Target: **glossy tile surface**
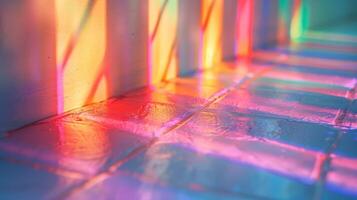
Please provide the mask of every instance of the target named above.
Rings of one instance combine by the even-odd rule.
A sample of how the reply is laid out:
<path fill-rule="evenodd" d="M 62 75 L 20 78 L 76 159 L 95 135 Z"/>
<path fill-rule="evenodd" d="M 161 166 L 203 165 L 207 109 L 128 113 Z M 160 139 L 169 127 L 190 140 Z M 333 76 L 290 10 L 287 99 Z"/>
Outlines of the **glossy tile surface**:
<path fill-rule="evenodd" d="M 0 199 L 7 199 L 12 200 L 21 199 L 52 199 L 66 190 L 76 185 L 82 180 L 78 177 L 73 177 L 71 178 L 60 175 L 57 173 L 49 172 L 44 170 L 40 166 L 32 165 L 25 165 L 21 162 L 17 163 L 12 161 L 9 162 L 0 158 L 1 171 L 0 169 Z"/>
<path fill-rule="evenodd" d="M 313 123 L 319 123 L 334 124 L 334 121 L 339 111 L 347 108 L 348 104 L 348 100 L 346 98 L 310 92 L 301 92 L 297 90 L 290 90 L 262 85 L 248 90 L 244 89 L 238 89 L 233 91 L 217 103 L 212 105 L 211 108 L 215 109 L 230 110 L 234 110 L 237 112 L 249 112 L 264 116 L 272 116 L 292 119 L 290 120 L 307 121 Z"/>
<path fill-rule="evenodd" d="M 327 53 L 314 47 L 305 52 L 306 44 L 295 50 L 274 48 L 259 52 L 250 60 L 220 64 L 213 69 L 167 81 L 156 85 L 131 91 L 116 98 L 75 110 L 64 115 L 42 121 L 21 129 L 2 134 L 0 140 L 0 199 L 81 199 L 308 199 L 357 199 L 357 142 L 356 95 L 357 63 L 352 57 L 356 55 L 331 47 Z"/>

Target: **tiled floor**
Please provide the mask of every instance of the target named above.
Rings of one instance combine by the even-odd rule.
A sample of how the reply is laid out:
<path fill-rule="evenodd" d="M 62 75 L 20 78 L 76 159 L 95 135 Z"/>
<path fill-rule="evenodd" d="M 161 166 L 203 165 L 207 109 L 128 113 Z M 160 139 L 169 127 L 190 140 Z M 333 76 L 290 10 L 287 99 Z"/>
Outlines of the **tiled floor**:
<path fill-rule="evenodd" d="M 79 109 L 63 116 L 43 121 L 2 135 L 0 139 L 0 199 L 299 199 L 357 199 L 357 102 L 355 94 L 357 79 L 357 54 L 349 47 L 325 48 L 309 43 L 305 43 L 292 47 L 281 47 L 258 52 L 252 60 L 221 64 L 211 70 L 188 77 L 178 78 L 154 87 L 136 90 L 105 102 Z"/>

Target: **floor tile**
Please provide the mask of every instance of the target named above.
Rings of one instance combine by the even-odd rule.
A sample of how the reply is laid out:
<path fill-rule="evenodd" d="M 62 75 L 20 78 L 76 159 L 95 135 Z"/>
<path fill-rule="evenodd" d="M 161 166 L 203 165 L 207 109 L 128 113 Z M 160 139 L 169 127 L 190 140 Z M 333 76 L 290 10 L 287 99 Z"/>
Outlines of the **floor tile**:
<path fill-rule="evenodd" d="M 237 112 L 245 112 L 247 111 L 264 116 L 275 116 L 294 120 L 305 121 L 315 123 L 323 123 L 333 125 L 336 117 L 339 111 L 347 108 L 349 101 L 343 97 L 334 96 L 316 93 L 314 92 L 307 92 L 295 90 L 290 90 L 267 86 L 260 86 L 256 88 L 244 89 L 239 89 L 230 93 L 217 103 L 211 106 L 213 108 L 218 108 L 224 110 L 233 110 Z"/>
<path fill-rule="evenodd" d="M 178 117 L 186 112 L 186 110 L 173 105 L 147 102 L 133 102 L 117 100 L 109 103 L 95 106 L 95 108 L 73 114 L 57 120 L 35 125 L 13 132 L 6 137 L 0 140 L 0 155 L 8 157 L 16 156 L 21 158 L 44 163 L 56 167 L 60 167 L 90 175 L 94 174 L 126 156 L 135 149 L 150 142 L 155 137 L 155 133 L 173 118 Z"/>
<path fill-rule="evenodd" d="M 339 199 L 343 200 L 352 199 L 357 199 L 357 168 L 356 170 L 357 162 L 357 157 L 352 158 L 350 157 L 345 157 L 338 154 L 333 154 L 332 159 L 330 165 L 330 169 L 328 173 L 326 178 L 326 182 L 324 188 L 322 192 L 322 199 Z M 335 152 L 338 153 L 340 152 Z"/>
<path fill-rule="evenodd" d="M 89 176 L 94 174 L 118 160 L 123 158 L 136 148 L 149 142 L 150 138 L 143 135 L 138 135 L 128 132 L 105 127 L 96 123 L 83 120 L 79 122 L 60 122 L 46 123 L 32 126 L 26 129 L 20 130 L 1 140 L 0 141 L 0 157 L 15 158 L 30 161 L 34 163 L 41 163 L 51 167 L 64 169 L 83 174 Z"/>
<path fill-rule="evenodd" d="M 243 141 L 230 144 L 221 142 L 214 146 L 212 141 L 205 143 L 205 140 L 199 142 L 195 141 L 188 145 L 182 142 L 163 142 L 150 148 L 144 153 L 122 166 L 121 170 L 127 173 L 132 173 L 152 179 L 155 181 L 178 187 L 190 188 L 193 185 L 206 191 L 214 191 L 239 195 L 241 193 L 270 198 L 283 198 L 296 199 L 309 198 L 313 195 L 314 188 L 309 178 L 303 181 L 292 177 L 283 176 L 284 172 L 274 171 L 269 167 L 269 163 L 279 163 L 279 156 L 283 161 L 285 156 L 270 154 L 272 151 L 265 153 L 271 146 L 258 145 L 257 142 L 249 141 Z M 300 162 L 306 163 L 302 166 L 309 166 L 306 168 L 290 168 L 289 171 L 295 171 L 295 173 L 309 174 L 314 165 L 314 156 L 300 156 Z M 298 157 L 299 152 L 287 152 L 286 157 L 294 156 Z M 243 148 L 252 149 L 255 149 L 250 151 Z M 251 154 L 255 151 L 260 151 L 253 154 Z M 278 191 L 272 194 L 271 191 Z M 257 163 L 261 163 L 258 168 Z M 258 155 L 263 157 L 256 157 Z"/>
<path fill-rule="evenodd" d="M 23 199 L 31 199 L 35 200 L 40 199 L 53 199 L 62 192 L 72 187 L 79 183 L 81 179 L 70 178 L 61 176 L 28 166 L 4 161 L 0 157 L 0 199 L 14 200 Z"/>
<path fill-rule="evenodd" d="M 272 70 L 265 74 L 250 85 L 250 87 L 258 88 L 265 86 L 273 87 L 279 89 L 291 90 L 296 91 L 309 92 L 328 95 L 341 97 L 345 97 L 349 90 L 353 88 L 356 82 L 354 78 L 320 74 L 314 74 L 306 72 L 296 70 L 292 69 L 285 69 L 281 68 L 279 69 Z"/>
<path fill-rule="evenodd" d="M 151 180 L 147 178 L 140 177 L 136 175 L 123 173 L 117 173 L 108 179 L 90 188 L 83 190 L 68 197 L 68 199 L 138 199 L 160 199 L 164 200 L 169 199 L 204 199 L 211 200 L 220 199 L 225 200 L 254 199 L 258 199 L 247 195 L 236 195 L 228 193 L 221 193 L 210 190 L 206 190 L 195 185 L 191 185 L 190 188 L 182 188 L 179 186 L 171 186 Z"/>
<path fill-rule="evenodd" d="M 193 138 L 197 136 L 207 137 L 219 140 L 225 138 L 240 139 L 238 138 L 249 136 L 268 141 L 275 141 L 277 144 L 300 148 L 320 152 L 326 152 L 338 134 L 338 130 L 329 126 L 306 122 L 299 122 L 281 118 L 255 116 L 255 113 L 245 113 L 229 112 L 222 110 L 208 110 L 198 113 L 190 119 L 191 120 L 174 131 L 175 135 L 178 134 Z"/>

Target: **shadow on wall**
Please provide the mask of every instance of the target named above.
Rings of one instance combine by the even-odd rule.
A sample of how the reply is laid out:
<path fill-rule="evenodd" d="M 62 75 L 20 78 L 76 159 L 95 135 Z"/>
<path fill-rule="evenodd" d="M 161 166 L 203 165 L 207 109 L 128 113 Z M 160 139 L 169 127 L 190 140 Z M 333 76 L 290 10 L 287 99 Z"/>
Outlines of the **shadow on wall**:
<path fill-rule="evenodd" d="M 139 1 L 121 1 L 119 2 L 111 0 L 90 0 L 85 3 L 81 2 L 67 1 L 58 0 L 56 8 L 57 14 L 57 38 L 58 50 L 57 54 L 58 72 L 58 87 L 63 87 L 58 89 L 59 99 L 58 114 L 91 103 L 101 101 L 125 91 L 144 85 L 146 82 L 146 61 L 147 49 L 146 45 L 147 25 L 143 20 L 147 15 L 146 4 Z M 78 9 L 82 9 L 81 15 L 78 15 Z"/>
<path fill-rule="evenodd" d="M 57 101 L 56 80 L 56 61 L 55 26 L 53 22 L 55 20 L 54 11 L 54 2 L 50 1 L 44 7 L 43 2 L 37 0 L 32 1 L 0 1 L 0 103 L 0 131 L 8 130 L 39 119 L 45 117 L 56 114 Z"/>

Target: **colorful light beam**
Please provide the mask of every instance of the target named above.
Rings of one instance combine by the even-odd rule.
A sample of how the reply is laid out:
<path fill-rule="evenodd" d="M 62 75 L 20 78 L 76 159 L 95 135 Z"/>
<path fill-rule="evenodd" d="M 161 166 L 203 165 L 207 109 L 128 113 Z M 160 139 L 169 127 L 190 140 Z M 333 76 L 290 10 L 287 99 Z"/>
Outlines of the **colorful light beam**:
<path fill-rule="evenodd" d="M 108 97 L 107 92 L 107 84 L 103 66 L 106 47 L 106 0 L 100 0 L 77 1 L 65 0 L 56 0 L 57 42 L 57 69 L 58 113 L 62 113 L 69 110 L 80 107 L 89 103 L 104 100 Z"/>
<path fill-rule="evenodd" d="M 203 0 L 202 3 L 202 22 L 201 20 L 202 26 L 202 64 L 201 68 L 206 69 L 210 68 L 214 65 L 222 61 L 222 31 L 223 27 L 222 23 L 223 15 L 223 6 L 224 0 Z"/>
<path fill-rule="evenodd" d="M 178 0 L 156 0 L 154 1 L 149 1 L 149 36 L 148 40 L 149 46 L 149 53 L 148 57 L 149 61 L 149 84 L 159 83 L 166 80 L 176 77 L 177 73 L 177 58 L 176 54 L 177 42 L 177 33 L 178 11 Z"/>
<path fill-rule="evenodd" d="M 252 50 L 253 42 L 253 32 L 254 10 L 254 0 L 240 0 L 239 2 L 238 0 L 237 17 L 237 27 L 236 25 L 237 31 L 236 29 L 237 35 L 237 50 L 236 50 L 239 57 L 247 57 L 251 54 Z"/>
<path fill-rule="evenodd" d="M 292 17 L 290 31 L 290 37 L 293 42 L 297 42 L 303 34 L 308 26 L 308 23 L 307 18 L 308 20 L 307 3 L 303 0 L 294 0 L 293 5 Z"/>

